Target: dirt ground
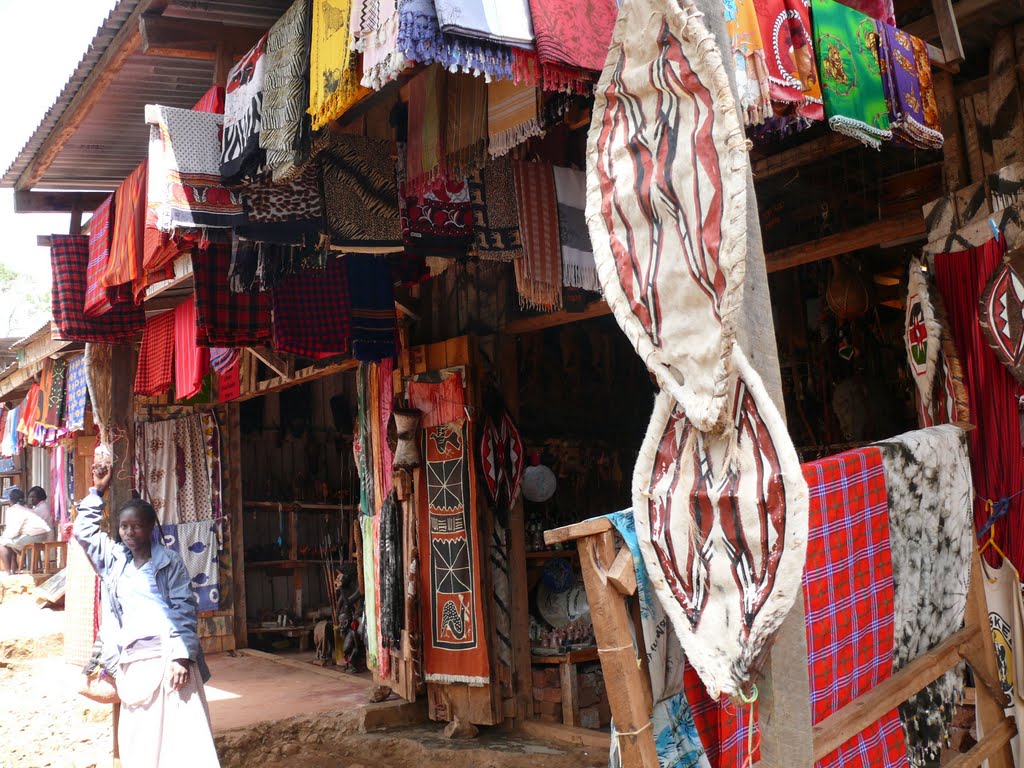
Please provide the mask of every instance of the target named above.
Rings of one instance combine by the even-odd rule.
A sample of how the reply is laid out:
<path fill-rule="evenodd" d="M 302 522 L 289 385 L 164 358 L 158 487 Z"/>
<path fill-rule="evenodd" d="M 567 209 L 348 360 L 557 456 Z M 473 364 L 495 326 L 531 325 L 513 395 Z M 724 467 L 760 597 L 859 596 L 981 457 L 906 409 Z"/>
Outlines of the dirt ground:
<path fill-rule="evenodd" d="M 0 768 L 105 768 L 112 764 L 112 708 L 93 704 L 77 694 L 78 670 L 63 662 L 63 611 L 39 608 L 24 588 L 0 580 Z M 477 768 L 596 768 L 607 764 L 607 756 L 562 745 L 542 743 L 495 729 L 483 729 L 476 739 L 455 742 L 444 738 L 438 725 L 430 724 L 377 733 L 359 733 L 359 719 L 349 711 L 311 714 L 215 733 L 223 768 L 250 766 L 273 768 L 446 768 L 456 765 Z"/>

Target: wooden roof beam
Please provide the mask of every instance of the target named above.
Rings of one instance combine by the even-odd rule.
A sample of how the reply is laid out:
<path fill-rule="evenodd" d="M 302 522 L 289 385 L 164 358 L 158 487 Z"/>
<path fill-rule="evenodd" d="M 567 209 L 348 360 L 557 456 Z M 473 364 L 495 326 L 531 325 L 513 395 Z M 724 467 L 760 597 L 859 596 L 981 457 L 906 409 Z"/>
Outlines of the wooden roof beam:
<path fill-rule="evenodd" d="M 14 192 L 14 207 L 16 213 L 57 213 L 88 212 L 92 211 L 97 207 L 109 196 L 110 192 L 66 192 L 52 191 L 44 192 L 19 189 Z"/>
<path fill-rule="evenodd" d="M 949 5 L 957 26 L 965 28 L 982 19 L 992 11 L 999 9 L 1005 9 L 1009 4 L 1024 8 L 1024 0 L 960 0 Z M 934 14 L 910 23 L 905 29 L 908 33 L 925 40 L 933 40 L 942 38 L 942 27 L 938 16 Z M 933 0 L 933 7 L 940 2 L 946 3 L 946 0 Z"/>
<path fill-rule="evenodd" d="M 767 271 L 770 273 L 854 251 L 879 245 L 884 243 L 918 237 L 924 238 L 926 231 L 923 219 L 918 216 L 910 215 L 871 223 L 813 241 L 777 250 L 766 254 Z"/>
<path fill-rule="evenodd" d="M 236 58 L 247 52 L 266 30 L 252 27 L 234 27 L 218 23 L 157 16 L 146 14 L 139 19 L 138 28 L 141 38 L 140 51 L 147 55 L 217 62 L 219 55 L 227 54 Z"/>
<path fill-rule="evenodd" d="M 95 66 L 71 100 L 29 164 L 15 183 L 15 188 L 21 190 L 32 189 L 40 180 L 88 115 L 93 107 L 98 103 L 125 63 L 139 48 L 141 37 L 138 28 L 138 20 L 148 5 L 145 0 L 138 5 L 112 40 Z"/>

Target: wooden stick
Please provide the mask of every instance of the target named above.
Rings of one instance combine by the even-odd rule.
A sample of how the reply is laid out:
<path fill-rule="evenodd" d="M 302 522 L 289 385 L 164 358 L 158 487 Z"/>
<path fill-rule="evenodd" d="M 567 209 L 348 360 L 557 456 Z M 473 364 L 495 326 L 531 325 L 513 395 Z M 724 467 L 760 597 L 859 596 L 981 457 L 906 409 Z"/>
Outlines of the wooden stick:
<path fill-rule="evenodd" d="M 992 731 L 984 736 L 981 741 L 966 753 L 960 755 L 945 764 L 944 768 L 975 768 L 980 765 L 986 760 L 990 760 L 989 766 L 993 766 L 991 760 L 998 758 L 1000 752 L 1010 750 L 1010 740 L 1015 736 L 1017 731 L 1015 721 L 1009 718 L 1004 718 Z"/>

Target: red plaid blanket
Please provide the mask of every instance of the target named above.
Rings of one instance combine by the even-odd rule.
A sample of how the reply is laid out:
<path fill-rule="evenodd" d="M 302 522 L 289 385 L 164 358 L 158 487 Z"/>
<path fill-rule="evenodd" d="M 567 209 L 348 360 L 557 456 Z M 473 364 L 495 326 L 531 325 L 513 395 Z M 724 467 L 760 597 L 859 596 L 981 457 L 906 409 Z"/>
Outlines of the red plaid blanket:
<path fill-rule="evenodd" d="M 229 289 L 230 244 L 210 243 L 206 249 L 194 249 L 192 257 L 198 327 L 197 342 L 202 347 L 227 347 L 261 345 L 269 343 L 271 336 L 270 301 L 267 293 L 234 293 Z"/>
<path fill-rule="evenodd" d="M 887 497 L 881 451 L 873 446 L 803 465 L 810 492 L 808 557 L 803 577 L 813 724 L 817 724 L 892 675 L 894 632 L 894 600 Z M 901 768 L 908 765 L 906 744 L 897 709 L 893 711 L 815 764 L 819 768 Z"/>
<path fill-rule="evenodd" d="M 349 350 L 352 327 L 351 305 L 346 265 L 343 259 L 328 257 L 325 269 L 303 269 L 282 279 L 273 290 L 274 346 L 277 350 L 315 358 L 345 353 Z"/>
<path fill-rule="evenodd" d="M 93 318 L 86 317 L 84 313 L 86 286 L 86 276 L 89 258 L 89 237 L 84 235 L 53 235 L 51 250 L 52 292 L 52 316 L 62 336 L 65 340 L 114 344 L 128 341 L 143 328 L 145 321 L 144 309 L 131 303 L 120 303 L 101 317 Z"/>
<path fill-rule="evenodd" d="M 175 340 L 175 311 L 169 311 L 148 320 L 143 334 L 134 387 L 134 392 L 139 395 L 148 396 L 160 395 L 166 393 L 170 387 L 174 370 L 173 364 Z"/>

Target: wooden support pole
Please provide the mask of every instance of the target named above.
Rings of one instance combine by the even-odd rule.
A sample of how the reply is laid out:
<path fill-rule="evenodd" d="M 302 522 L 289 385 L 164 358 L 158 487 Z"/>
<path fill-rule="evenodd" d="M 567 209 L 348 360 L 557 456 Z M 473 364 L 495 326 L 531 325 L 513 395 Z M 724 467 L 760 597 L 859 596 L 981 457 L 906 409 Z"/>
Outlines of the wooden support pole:
<path fill-rule="evenodd" d="M 933 72 L 933 81 L 944 140 L 943 149 L 943 180 L 946 193 L 954 193 L 967 183 L 967 172 L 966 159 L 960 127 L 957 99 L 951 74 L 943 72 Z"/>
<path fill-rule="evenodd" d="M 227 511 L 230 516 L 232 579 L 233 632 L 236 648 L 245 648 L 248 644 L 246 586 L 245 573 L 245 545 L 242 485 L 240 409 L 237 403 L 227 403 L 226 441 L 229 470 L 228 493 L 226 501 Z"/>

